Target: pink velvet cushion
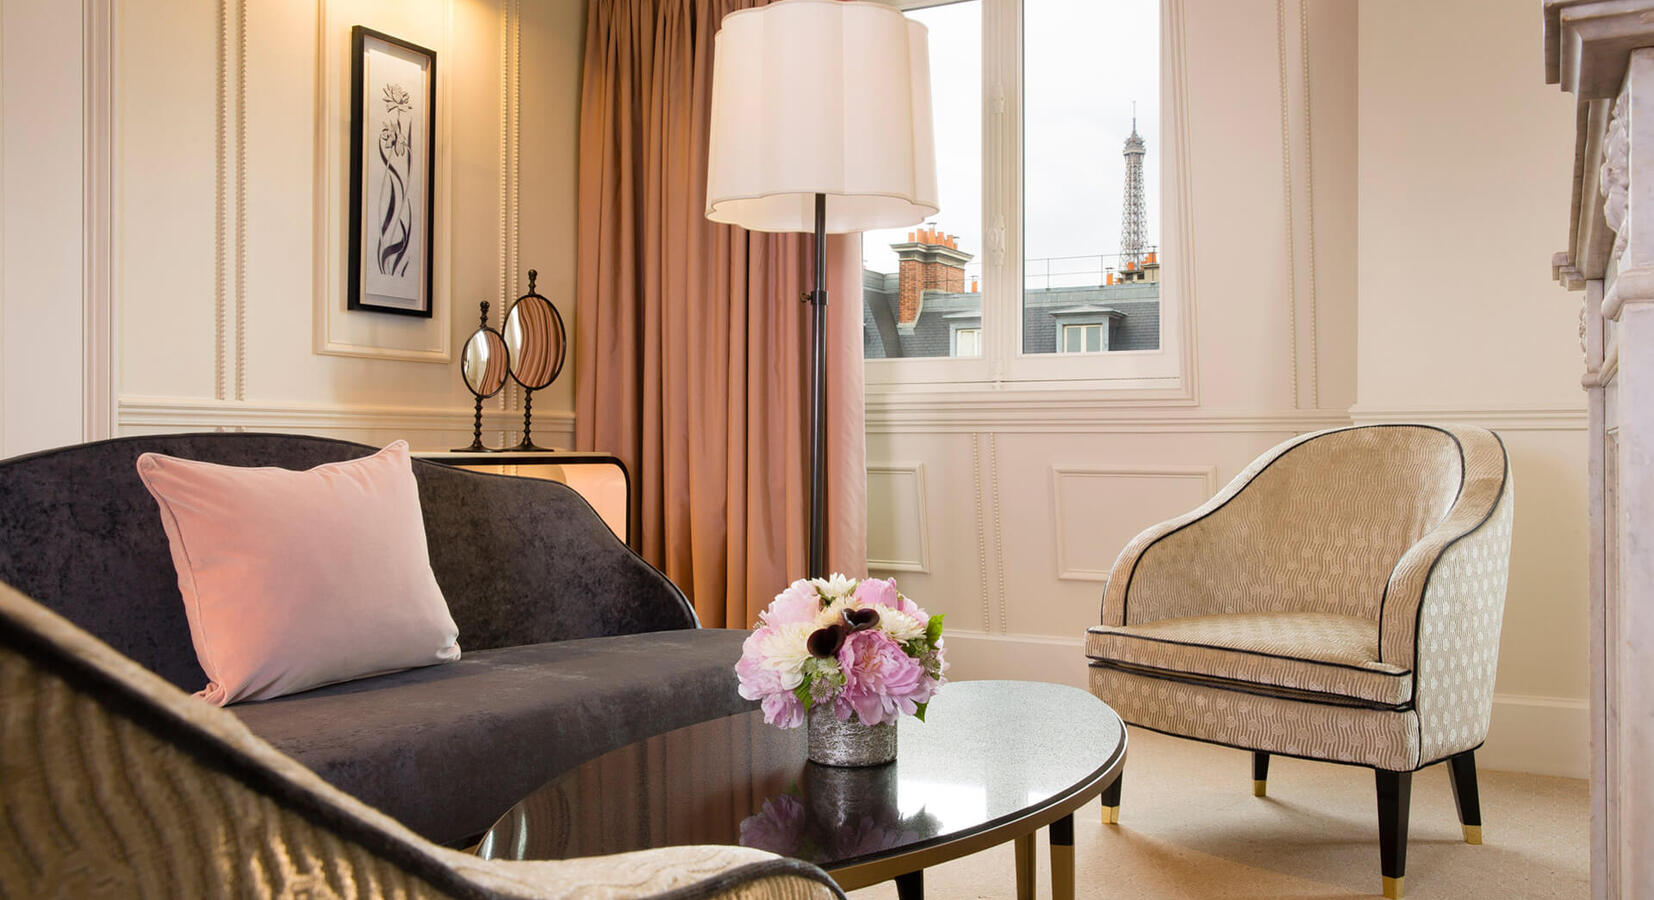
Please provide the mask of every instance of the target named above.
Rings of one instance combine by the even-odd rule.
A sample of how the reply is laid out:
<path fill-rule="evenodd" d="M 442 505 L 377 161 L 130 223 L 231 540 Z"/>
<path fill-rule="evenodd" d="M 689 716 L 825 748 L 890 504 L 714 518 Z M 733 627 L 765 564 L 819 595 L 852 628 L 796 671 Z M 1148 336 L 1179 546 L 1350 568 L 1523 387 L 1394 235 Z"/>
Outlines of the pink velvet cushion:
<path fill-rule="evenodd" d="M 194 645 L 210 684 L 198 695 L 217 705 L 270 698 L 361 677 L 459 659 L 457 629 L 431 569 L 417 487 L 406 442 L 397 441 L 373 456 L 301 470 L 225 466 L 148 453 L 137 458 L 138 473 L 157 502 L 171 548 Z"/>

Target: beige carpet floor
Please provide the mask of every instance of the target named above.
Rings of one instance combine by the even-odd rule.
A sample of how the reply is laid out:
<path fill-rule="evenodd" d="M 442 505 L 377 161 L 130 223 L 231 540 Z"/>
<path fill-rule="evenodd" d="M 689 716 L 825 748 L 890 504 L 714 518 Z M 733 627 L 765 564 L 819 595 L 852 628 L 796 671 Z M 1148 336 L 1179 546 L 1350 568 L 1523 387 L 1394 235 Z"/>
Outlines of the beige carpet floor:
<path fill-rule="evenodd" d="M 1099 805 L 1093 800 L 1076 814 L 1077 895 L 1083 898 L 1344 898 L 1376 895 L 1380 887 L 1374 783 L 1370 770 L 1280 758 L 1271 760 L 1268 798 L 1255 798 L 1251 791 L 1250 755 L 1241 751 L 1172 738 L 1134 728 L 1131 733 L 1119 826 L 1101 826 Z M 1580 780 L 1490 771 L 1480 772 L 1484 845 L 1463 844 L 1445 766 L 1434 766 L 1414 775 L 1406 889 L 1409 898 L 1577 898 L 1589 894 L 1588 787 Z M 938 900 L 1015 897 L 1014 852 L 1009 843 L 926 871 L 926 896 Z M 1041 832 L 1037 897 L 1050 897 L 1048 848 Z M 853 900 L 895 900 L 895 887 L 890 882 L 852 893 Z"/>

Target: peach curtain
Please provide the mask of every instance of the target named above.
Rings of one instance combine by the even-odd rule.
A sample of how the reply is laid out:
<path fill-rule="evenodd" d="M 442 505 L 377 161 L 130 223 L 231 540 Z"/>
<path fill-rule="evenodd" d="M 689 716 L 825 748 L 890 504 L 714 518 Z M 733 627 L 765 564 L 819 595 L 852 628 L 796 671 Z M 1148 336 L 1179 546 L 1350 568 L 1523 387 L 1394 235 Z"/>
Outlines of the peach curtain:
<path fill-rule="evenodd" d="M 638 551 L 687 592 L 707 627 L 749 627 L 776 592 L 805 571 L 807 553 L 809 308 L 799 301 L 810 280 L 810 235 L 768 235 L 710 223 L 704 218 L 713 37 L 724 13 L 766 0 L 594 0 L 588 13 L 580 133 L 577 302 L 575 319 L 576 446 L 616 453 L 631 469 Z M 832 569 L 860 575 L 865 569 L 865 465 L 858 235 L 829 240 L 829 350 L 828 559 Z"/>

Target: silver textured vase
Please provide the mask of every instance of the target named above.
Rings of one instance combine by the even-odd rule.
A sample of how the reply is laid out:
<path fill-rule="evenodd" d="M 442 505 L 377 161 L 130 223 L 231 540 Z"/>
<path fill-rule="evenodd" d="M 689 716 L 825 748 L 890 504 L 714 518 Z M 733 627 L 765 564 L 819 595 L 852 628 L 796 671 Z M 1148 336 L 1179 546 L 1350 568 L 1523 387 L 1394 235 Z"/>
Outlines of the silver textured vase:
<path fill-rule="evenodd" d="M 872 726 L 864 725 L 854 716 L 847 720 L 839 720 L 831 709 L 818 707 L 808 712 L 808 760 L 827 766 L 855 767 L 880 765 L 894 761 L 897 754 L 897 724 L 893 722 Z"/>

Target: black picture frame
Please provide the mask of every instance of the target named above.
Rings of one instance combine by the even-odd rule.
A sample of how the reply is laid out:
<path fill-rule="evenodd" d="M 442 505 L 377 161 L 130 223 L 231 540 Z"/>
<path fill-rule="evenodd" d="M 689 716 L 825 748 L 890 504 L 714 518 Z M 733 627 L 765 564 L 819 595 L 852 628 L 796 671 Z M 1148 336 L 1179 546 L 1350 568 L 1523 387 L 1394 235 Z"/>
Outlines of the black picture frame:
<path fill-rule="evenodd" d="M 436 52 L 360 25 L 352 27 L 349 228 L 347 275 L 347 309 L 430 318 L 434 312 L 434 251 L 437 96 Z M 381 96 L 369 99 L 369 52 L 383 53 L 388 63 L 422 64 L 425 82 L 421 91 L 406 89 L 399 83 L 381 86 Z M 424 152 L 423 172 L 415 171 L 414 160 Z M 367 178 L 366 166 L 374 165 L 379 177 Z M 417 107 L 416 96 L 424 100 L 423 115 Z M 369 146 L 375 151 L 373 159 L 364 159 Z M 405 155 L 407 160 L 399 170 L 397 157 Z M 371 136 L 368 131 L 377 126 L 382 130 Z M 416 265 L 421 271 L 407 272 Z"/>

